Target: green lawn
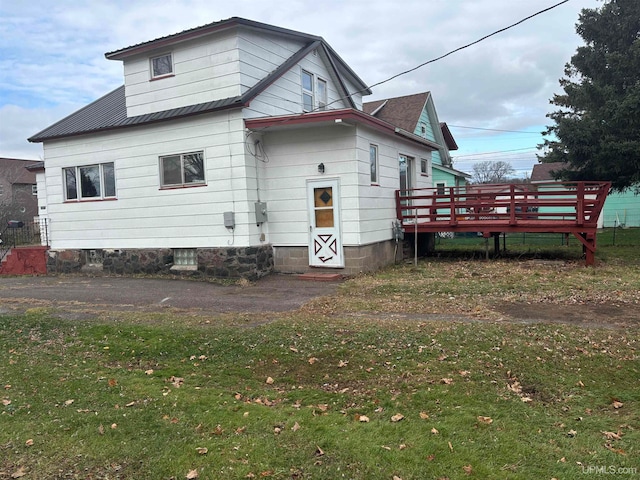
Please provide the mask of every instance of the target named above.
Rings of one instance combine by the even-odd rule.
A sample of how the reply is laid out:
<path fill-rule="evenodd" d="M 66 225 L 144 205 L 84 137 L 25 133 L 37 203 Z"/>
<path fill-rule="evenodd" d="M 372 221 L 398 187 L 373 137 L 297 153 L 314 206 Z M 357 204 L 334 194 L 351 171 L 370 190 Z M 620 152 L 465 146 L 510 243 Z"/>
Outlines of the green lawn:
<path fill-rule="evenodd" d="M 610 328 L 604 318 L 602 328 L 543 323 L 517 323 L 502 320 L 496 306 L 505 302 L 524 305 L 614 305 L 635 312 L 640 302 L 639 266 L 629 264 L 612 253 L 607 264 L 593 270 L 580 263 L 484 262 L 424 260 L 417 267 L 402 265 L 345 282 L 336 296 L 318 300 L 293 313 L 273 316 L 273 321 L 256 327 L 258 315 L 193 316 L 185 312 L 138 314 L 96 312 L 91 320 L 64 320 L 55 310 L 33 309 L 16 316 L 0 315 L 0 479 L 168 479 L 383 479 L 478 478 L 521 479 L 636 478 L 640 473 L 640 329 L 637 321 L 624 328 Z M 456 313 L 472 320 L 443 320 L 436 315 Z"/>

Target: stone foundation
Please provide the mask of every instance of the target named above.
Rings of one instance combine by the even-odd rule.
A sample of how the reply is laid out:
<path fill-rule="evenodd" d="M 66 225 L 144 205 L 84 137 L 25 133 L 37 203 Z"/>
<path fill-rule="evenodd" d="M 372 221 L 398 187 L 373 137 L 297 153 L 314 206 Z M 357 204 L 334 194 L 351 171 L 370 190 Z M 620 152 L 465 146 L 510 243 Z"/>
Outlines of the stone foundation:
<path fill-rule="evenodd" d="M 256 279 L 273 272 L 273 257 L 271 245 L 257 247 L 209 248 L 197 248 L 197 265 L 189 266 L 174 266 L 173 249 L 135 249 L 49 250 L 47 260 L 47 272 L 52 273 L 78 273 L 78 272 L 128 275 L 135 274 L 174 274 L 198 278 L 239 278 Z"/>
<path fill-rule="evenodd" d="M 344 246 L 345 268 L 326 268 L 309 266 L 308 247 L 274 247 L 274 271 L 281 273 L 303 273 L 316 272 L 339 273 L 346 275 L 353 275 L 364 272 L 371 272 L 392 264 L 402 259 L 402 244 L 398 244 L 398 249 L 396 253 L 396 243 L 392 240 L 361 246 Z"/>

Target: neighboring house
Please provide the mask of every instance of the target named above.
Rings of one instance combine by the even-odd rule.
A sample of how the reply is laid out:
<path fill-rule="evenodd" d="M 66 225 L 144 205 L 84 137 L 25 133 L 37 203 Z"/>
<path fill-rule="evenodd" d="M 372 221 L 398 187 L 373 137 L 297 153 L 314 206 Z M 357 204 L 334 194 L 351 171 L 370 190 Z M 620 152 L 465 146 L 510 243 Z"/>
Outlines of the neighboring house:
<path fill-rule="evenodd" d="M 363 107 L 364 111 L 377 118 L 397 126 L 397 127 L 433 142 L 437 145 L 437 150 L 433 151 L 430 159 L 423 161 L 420 166 L 420 174 L 424 176 L 432 175 L 432 186 L 436 188 L 457 187 L 466 185 L 468 179 L 472 175 L 453 169 L 450 151 L 459 149 L 446 123 L 439 122 L 432 96 L 430 92 L 416 94 L 364 103 Z"/>
<path fill-rule="evenodd" d="M 20 221 L 25 223 L 32 222 L 38 214 L 38 207 L 36 174 L 28 169 L 38 162 L 35 160 L 31 160 L 7 158 L 0 158 L 0 230 L 5 228 L 7 221 L 12 220 Z"/>
<path fill-rule="evenodd" d="M 123 61 L 124 85 L 28 139 L 43 144 L 45 170 L 37 175 L 47 191 L 41 201 L 50 221 L 50 270 L 67 271 L 88 267 L 119 273 L 197 270 L 204 275 L 257 277 L 272 272 L 307 272 L 318 266 L 349 274 L 373 269 L 394 262 L 397 249 L 393 226 L 396 220 L 395 193 L 402 180 L 407 187 L 432 187 L 432 175 L 420 175 L 421 164 L 443 145 L 362 112 L 362 97 L 372 91 L 322 38 L 236 17 L 106 53 L 106 59 Z"/>
<path fill-rule="evenodd" d="M 611 192 L 607 197 L 600 217 L 598 223 L 599 228 L 608 227 L 624 226 L 629 227 L 640 227 L 640 198 L 633 187 L 621 192 Z M 563 168 L 564 164 L 561 162 L 551 162 L 549 163 L 540 163 L 533 166 L 531 177 L 531 184 L 538 184 L 555 181 L 553 173 Z"/>

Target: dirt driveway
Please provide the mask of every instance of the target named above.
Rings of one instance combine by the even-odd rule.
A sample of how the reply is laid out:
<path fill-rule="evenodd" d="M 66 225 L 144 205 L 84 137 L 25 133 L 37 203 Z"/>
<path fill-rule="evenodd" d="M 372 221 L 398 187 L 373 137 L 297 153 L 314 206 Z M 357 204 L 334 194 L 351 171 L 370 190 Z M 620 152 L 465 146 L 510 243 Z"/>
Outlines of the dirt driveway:
<path fill-rule="evenodd" d="M 226 286 L 212 283 L 186 280 L 146 278 L 64 276 L 18 277 L 0 277 L 0 313 L 23 311 L 28 308 L 49 306 L 54 308 L 79 310 L 83 308 L 118 311 L 159 311 L 169 307 L 211 314 L 231 312 L 281 312 L 295 310 L 314 298 L 334 294 L 340 282 L 331 282 L 302 280 L 292 275 L 271 275 L 251 284 Z"/>

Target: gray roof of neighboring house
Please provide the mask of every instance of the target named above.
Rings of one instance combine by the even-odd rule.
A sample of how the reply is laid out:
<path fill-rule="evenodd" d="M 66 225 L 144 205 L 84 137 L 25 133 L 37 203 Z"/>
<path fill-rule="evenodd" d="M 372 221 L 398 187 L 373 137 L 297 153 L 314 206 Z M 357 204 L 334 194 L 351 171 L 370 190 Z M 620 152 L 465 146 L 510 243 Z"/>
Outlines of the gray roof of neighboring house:
<path fill-rule="evenodd" d="M 1 157 L 0 160 L 0 177 L 4 177 L 9 171 L 11 174 L 8 178 L 12 184 L 35 184 L 36 180 L 35 173 L 28 168 L 36 162 L 36 160 L 8 158 Z"/>
<path fill-rule="evenodd" d="M 566 168 L 566 165 L 562 162 L 551 162 L 547 163 L 539 163 L 534 165 L 532 171 L 530 180 L 531 182 L 550 181 L 555 180 L 551 172 Z"/>
<path fill-rule="evenodd" d="M 52 139 L 164 121 L 210 112 L 247 106 L 253 99 L 311 51 L 321 47 L 323 54 L 327 55 L 332 67 L 350 78 L 359 89 L 366 94 L 372 93 L 366 85 L 322 38 L 236 17 L 213 23 L 104 54 L 109 59 L 121 59 L 153 49 L 210 34 L 224 28 L 228 28 L 239 25 L 282 35 L 294 36 L 309 42 L 297 52 L 242 95 L 199 104 L 131 117 L 127 116 L 125 89 L 124 85 L 118 88 L 29 138 L 29 142 L 40 142 Z M 346 100 L 354 107 L 353 101 L 349 95 Z M 347 94 L 346 88 L 341 85 Z"/>

